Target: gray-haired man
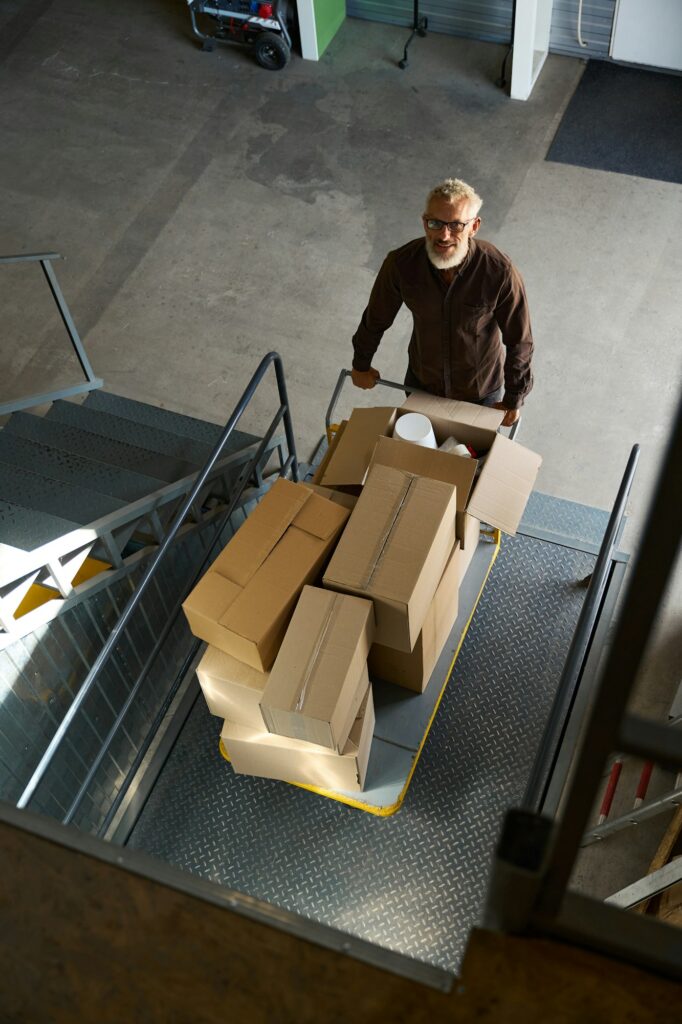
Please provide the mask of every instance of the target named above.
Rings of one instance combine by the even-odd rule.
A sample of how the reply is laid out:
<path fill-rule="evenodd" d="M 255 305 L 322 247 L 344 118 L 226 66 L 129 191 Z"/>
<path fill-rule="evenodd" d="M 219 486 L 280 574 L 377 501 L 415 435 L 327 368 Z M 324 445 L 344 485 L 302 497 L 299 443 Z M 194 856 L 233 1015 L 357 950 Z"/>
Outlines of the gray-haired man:
<path fill-rule="evenodd" d="M 492 244 L 476 238 L 481 222 L 479 215 L 482 201 L 474 189 L 459 179 L 447 179 L 430 191 L 423 216 L 424 235 L 389 253 L 378 274 L 361 321 L 353 339 L 352 383 L 361 388 L 372 388 L 381 374 L 371 364 L 383 334 L 392 324 L 403 302 L 414 316 L 405 383 L 437 395 L 493 406 L 505 411 L 503 425 L 510 426 L 519 418 L 521 405 L 534 384 L 531 369 L 533 345 L 526 295 L 522 279 L 508 257 Z"/>

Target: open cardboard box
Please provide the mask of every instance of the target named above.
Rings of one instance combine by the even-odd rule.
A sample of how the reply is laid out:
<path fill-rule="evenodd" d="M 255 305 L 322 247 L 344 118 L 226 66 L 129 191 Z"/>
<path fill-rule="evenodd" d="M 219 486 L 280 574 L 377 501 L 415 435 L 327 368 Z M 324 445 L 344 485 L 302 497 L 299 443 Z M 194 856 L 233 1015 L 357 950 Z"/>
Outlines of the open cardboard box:
<path fill-rule="evenodd" d="M 370 471 L 365 485 L 323 577 L 323 587 L 371 599 L 374 604 L 376 623 L 375 641 L 407 653 L 413 649 L 455 541 L 456 488 L 451 484 L 429 479 L 401 469 L 375 465 Z"/>
<path fill-rule="evenodd" d="M 335 488 L 364 485 L 370 465 L 376 463 L 403 469 L 438 480 L 455 484 L 457 488 L 457 536 L 464 549 L 467 543 L 467 516 L 482 520 L 508 534 L 515 534 L 532 489 L 542 460 L 540 456 L 497 432 L 503 417 L 503 411 L 469 403 L 445 399 L 419 392 L 412 394 L 400 408 L 382 407 L 354 410 L 321 473 L 319 483 Z M 478 460 L 420 447 L 391 437 L 396 419 L 407 412 L 421 412 L 431 420 L 438 445 L 452 435 L 486 456 L 477 475 Z"/>
<path fill-rule="evenodd" d="M 278 479 L 240 528 L 183 603 L 183 608 L 192 631 L 195 635 L 263 673 L 272 666 L 302 588 L 318 578 L 350 514 L 347 509 L 315 493 L 304 485 Z"/>
<path fill-rule="evenodd" d="M 251 729 L 225 721 L 221 736 L 222 742 L 235 772 L 314 786 L 325 790 L 355 792 L 361 791 L 364 786 L 375 722 L 373 696 L 365 665 L 364 674 L 364 695 L 362 703 L 342 753 L 337 753 L 329 748 L 267 732 L 264 725 L 261 730 Z"/>
<path fill-rule="evenodd" d="M 366 664 L 374 632 L 374 613 L 371 601 L 306 585 L 302 592 L 261 698 L 262 719 L 270 732 L 296 739 L 301 739 L 342 752 L 366 692 Z"/>

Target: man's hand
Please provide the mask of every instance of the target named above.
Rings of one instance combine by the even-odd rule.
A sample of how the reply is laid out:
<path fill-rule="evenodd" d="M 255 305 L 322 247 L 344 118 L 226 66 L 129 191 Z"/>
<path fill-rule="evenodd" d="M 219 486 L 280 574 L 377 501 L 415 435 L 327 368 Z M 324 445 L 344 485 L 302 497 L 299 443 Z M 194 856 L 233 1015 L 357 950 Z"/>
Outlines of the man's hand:
<path fill-rule="evenodd" d="M 493 407 L 504 411 L 505 415 L 500 426 L 506 427 L 510 427 L 519 419 L 521 414 L 519 409 L 507 409 L 502 402 L 496 402 Z"/>
<path fill-rule="evenodd" d="M 380 372 L 371 366 L 368 371 L 361 371 L 354 369 L 351 370 L 351 377 L 354 385 L 362 389 L 372 389 L 380 378 Z"/>

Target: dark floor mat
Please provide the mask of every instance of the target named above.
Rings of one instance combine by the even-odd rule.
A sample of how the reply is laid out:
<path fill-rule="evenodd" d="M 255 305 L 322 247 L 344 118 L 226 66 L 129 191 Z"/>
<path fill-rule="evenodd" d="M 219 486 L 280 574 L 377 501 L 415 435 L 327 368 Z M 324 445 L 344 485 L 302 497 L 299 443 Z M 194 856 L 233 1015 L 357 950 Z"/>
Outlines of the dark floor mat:
<path fill-rule="evenodd" d="M 682 77 L 674 75 L 621 66 L 601 61 L 590 61 L 565 113 L 547 156 L 547 160 L 585 167 L 671 182 L 682 183 Z"/>

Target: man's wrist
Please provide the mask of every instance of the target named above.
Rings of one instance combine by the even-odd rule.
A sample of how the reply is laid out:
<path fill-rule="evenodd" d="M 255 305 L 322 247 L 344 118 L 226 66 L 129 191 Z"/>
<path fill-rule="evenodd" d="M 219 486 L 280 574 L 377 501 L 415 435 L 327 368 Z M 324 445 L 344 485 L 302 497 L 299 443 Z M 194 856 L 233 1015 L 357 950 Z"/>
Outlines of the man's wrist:
<path fill-rule="evenodd" d="M 502 404 L 506 410 L 507 409 L 520 410 L 523 405 L 523 398 L 516 394 L 505 392 L 502 399 Z"/>
<path fill-rule="evenodd" d="M 351 366 L 352 369 L 363 373 L 369 371 L 371 367 L 371 360 L 365 360 L 354 356 Z"/>

